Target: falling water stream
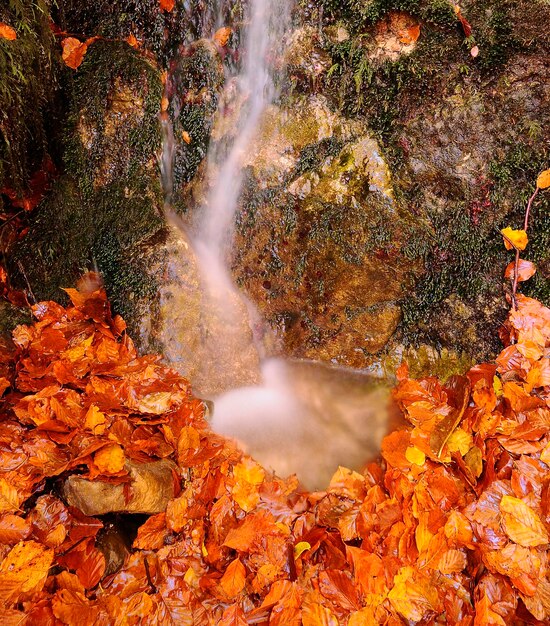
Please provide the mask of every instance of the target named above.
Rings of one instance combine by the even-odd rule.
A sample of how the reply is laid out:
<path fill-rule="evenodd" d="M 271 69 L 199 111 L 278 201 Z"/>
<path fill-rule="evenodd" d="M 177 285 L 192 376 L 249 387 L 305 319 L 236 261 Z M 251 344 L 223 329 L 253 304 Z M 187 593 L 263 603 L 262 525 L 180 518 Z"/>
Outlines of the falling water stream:
<path fill-rule="evenodd" d="M 207 158 L 206 178 L 210 185 L 205 204 L 196 224 L 186 229 L 199 268 L 206 305 L 216 316 L 216 331 L 211 331 L 204 341 L 209 341 L 217 357 L 206 362 L 204 376 L 221 380 L 226 369 L 236 367 L 243 354 L 243 346 L 251 344 L 257 353 L 258 371 L 257 382 L 252 378 L 247 386 L 230 389 L 215 398 L 212 426 L 216 432 L 236 438 L 255 458 L 281 475 L 296 473 L 307 488 L 323 488 L 339 464 L 357 468 L 377 455 L 381 440 L 387 429 L 387 412 L 384 407 L 385 392 L 363 373 L 320 363 L 291 360 L 270 356 L 266 347 L 264 333 L 256 333 L 263 323 L 256 308 L 235 286 L 226 262 L 231 250 L 234 222 L 242 184 L 243 163 L 247 157 L 267 106 L 277 97 L 277 91 L 273 73 L 274 59 L 281 59 L 291 27 L 291 0 L 250 0 L 244 36 L 242 67 L 237 75 L 227 75 L 224 89 L 219 98 L 218 117 L 223 117 L 224 102 L 238 103 L 240 108 L 236 127 L 229 137 L 211 144 Z M 177 222 L 170 208 L 174 151 L 174 139 L 169 119 L 163 119 L 164 140 L 162 164 L 163 181 L 167 199 L 167 215 L 172 222 Z"/>

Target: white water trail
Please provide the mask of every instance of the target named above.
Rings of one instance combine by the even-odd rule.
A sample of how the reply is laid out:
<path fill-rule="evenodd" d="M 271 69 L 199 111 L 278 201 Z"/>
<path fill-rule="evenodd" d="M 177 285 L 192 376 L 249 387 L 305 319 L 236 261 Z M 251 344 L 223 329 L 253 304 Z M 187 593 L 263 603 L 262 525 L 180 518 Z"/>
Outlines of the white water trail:
<path fill-rule="evenodd" d="M 204 276 L 212 291 L 217 294 L 226 290 L 235 292 L 225 261 L 232 240 L 234 220 L 243 180 L 243 162 L 257 131 L 263 113 L 276 94 L 273 76 L 270 70 L 270 61 L 283 53 L 282 46 L 290 24 L 290 0 L 251 0 L 248 19 L 248 26 L 244 43 L 245 56 L 241 73 L 235 78 L 228 77 L 225 93 L 221 96 L 222 107 L 225 99 L 230 99 L 234 105 L 241 101 L 240 117 L 233 141 L 224 140 L 214 143 L 209 153 L 207 179 L 214 179 L 194 244 Z"/>

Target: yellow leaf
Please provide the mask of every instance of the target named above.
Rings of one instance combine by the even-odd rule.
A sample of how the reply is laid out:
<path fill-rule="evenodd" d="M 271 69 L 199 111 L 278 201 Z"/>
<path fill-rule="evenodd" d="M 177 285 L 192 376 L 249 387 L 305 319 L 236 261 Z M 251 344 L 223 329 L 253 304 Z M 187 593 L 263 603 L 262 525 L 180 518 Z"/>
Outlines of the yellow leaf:
<path fill-rule="evenodd" d="M 550 466 L 550 442 L 549 442 L 542 451 L 540 456 L 540 460 L 546 464 Z"/>
<path fill-rule="evenodd" d="M 198 586 L 199 578 L 196 573 L 192 567 L 189 567 L 186 572 L 184 578 L 184 582 L 191 587 L 197 588 Z"/>
<path fill-rule="evenodd" d="M 511 250 L 513 248 L 519 250 L 524 250 L 528 243 L 528 238 L 525 230 L 517 230 L 510 227 L 505 228 L 500 231 L 504 236 L 504 244 L 507 250 Z"/>
<path fill-rule="evenodd" d="M 237 558 L 229 564 L 220 581 L 220 586 L 228 597 L 232 599 L 241 592 L 245 585 L 246 581 L 246 570 L 240 559 Z"/>
<path fill-rule="evenodd" d="M 115 474 L 119 472 L 124 468 L 125 460 L 124 452 L 120 445 L 116 444 L 109 444 L 96 452 L 94 456 L 94 463 L 103 474 Z"/>
<path fill-rule="evenodd" d="M 87 348 L 91 346 L 94 338 L 93 334 L 88 337 L 76 345 L 68 349 L 63 352 L 62 356 L 72 362 L 74 362 L 83 358 L 86 352 Z"/>
<path fill-rule="evenodd" d="M 438 591 L 424 578 L 420 574 L 414 567 L 406 566 L 400 569 L 398 573 L 394 576 L 394 585 L 387 595 L 392 607 L 406 619 L 416 622 L 421 620 L 436 609 L 438 602 Z"/>
<path fill-rule="evenodd" d="M 84 427 L 90 430 L 93 434 L 97 435 L 101 435 L 105 432 L 106 426 L 106 418 L 104 413 L 102 413 L 96 405 L 92 404 L 89 408 L 86 414 Z"/>
<path fill-rule="evenodd" d="M 461 428 L 457 428 L 451 435 L 448 440 L 447 443 L 450 452 L 459 452 L 463 457 L 469 451 L 473 444 L 473 440 L 472 435 Z"/>
<path fill-rule="evenodd" d="M 237 482 L 240 481 L 244 481 L 254 485 L 260 485 L 264 480 L 265 476 L 265 472 L 263 468 L 251 458 L 245 457 L 242 461 L 234 466 L 233 470 L 233 474 Z"/>
<path fill-rule="evenodd" d="M 495 375 L 493 379 L 493 388 L 497 397 L 501 397 L 503 393 L 503 388 L 502 383 L 499 377 Z"/>
<path fill-rule="evenodd" d="M 294 558 L 295 560 L 299 558 L 304 552 L 311 549 L 311 545 L 307 542 L 306 541 L 302 541 L 297 543 L 294 548 Z"/>
<path fill-rule="evenodd" d="M 17 489 L 3 478 L 0 478 L 0 513 L 10 512 L 14 512 L 18 510 L 22 500 L 20 497 Z"/>
<path fill-rule="evenodd" d="M 9 552 L 0 565 L 0 600 L 11 603 L 17 602 L 28 593 L 40 591 L 46 580 L 54 555 L 53 551 L 40 543 L 33 541 L 21 541 Z"/>
<path fill-rule="evenodd" d="M 537 187 L 540 189 L 545 189 L 549 187 L 550 187 L 550 169 L 547 169 L 540 173 L 537 179 Z"/>
<path fill-rule="evenodd" d="M 520 499 L 511 496 L 505 495 L 500 502 L 500 506 L 502 526 L 508 537 L 514 542 L 524 547 L 534 547 L 546 544 L 548 543 L 548 535 L 544 526 L 536 513 Z"/>
<path fill-rule="evenodd" d="M 420 449 L 415 446 L 409 446 L 406 451 L 405 454 L 406 459 L 411 463 L 421 466 L 424 465 L 426 458 L 425 454 Z"/>
<path fill-rule="evenodd" d="M 232 493 L 233 497 L 237 503 L 244 511 L 249 512 L 258 504 L 260 496 L 259 497 L 258 487 L 263 481 L 265 477 L 265 471 L 261 466 L 250 458 L 245 457 L 243 461 L 234 466 L 233 471 L 233 475 L 235 479 L 235 483 L 232 489 Z"/>

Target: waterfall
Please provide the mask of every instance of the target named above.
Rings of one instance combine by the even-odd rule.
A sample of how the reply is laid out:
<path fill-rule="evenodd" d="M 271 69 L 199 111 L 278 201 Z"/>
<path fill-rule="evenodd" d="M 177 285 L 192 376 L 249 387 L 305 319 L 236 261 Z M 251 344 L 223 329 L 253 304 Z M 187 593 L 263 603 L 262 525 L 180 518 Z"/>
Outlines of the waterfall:
<path fill-rule="evenodd" d="M 244 359 L 242 346 L 252 339 L 259 358 L 261 383 L 230 389 L 215 398 L 212 426 L 216 432 L 238 439 L 256 459 L 283 475 L 295 472 L 308 488 L 322 487 L 340 463 L 357 467 L 377 453 L 386 422 L 379 403 L 365 386 L 365 377 L 360 373 L 317 363 L 289 361 L 282 358 L 267 358 L 262 332 L 254 332 L 263 323 L 257 309 L 234 284 L 226 261 L 230 256 L 235 218 L 243 179 L 243 166 L 259 129 L 263 113 L 277 96 L 275 67 L 281 66 L 285 43 L 290 31 L 291 0 L 250 0 L 243 39 L 243 62 L 239 73 L 235 75 L 227 71 L 224 90 L 219 97 L 217 118 L 223 121 L 225 109 L 238 108 L 238 115 L 234 128 L 211 142 L 207 158 L 206 181 L 211 186 L 195 224 L 188 231 L 202 279 L 202 288 L 209 311 L 216 313 L 216 322 L 204 338 L 213 357 L 205 364 L 207 377 L 223 380 L 224 371 L 239 367 L 239 362 Z M 174 139 L 168 117 L 165 113 L 162 122 L 164 137 L 161 167 L 167 204 L 171 198 Z M 248 320 L 249 326 L 243 330 L 243 318 Z"/>

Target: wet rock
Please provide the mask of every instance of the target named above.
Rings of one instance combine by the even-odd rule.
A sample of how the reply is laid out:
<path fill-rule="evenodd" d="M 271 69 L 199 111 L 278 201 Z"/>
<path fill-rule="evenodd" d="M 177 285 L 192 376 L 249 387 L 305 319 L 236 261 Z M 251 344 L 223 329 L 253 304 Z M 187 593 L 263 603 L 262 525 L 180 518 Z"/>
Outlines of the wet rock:
<path fill-rule="evenodd" d="M 148 463 L 138 463 L 128 460 L 125 467 L 129 474 L 131 479 L 129 484 L 114 484 L 97 480 L 88 480 L 75 475 L 69 476 L 63 484 L 62 495 L 68 504 L 77 508 L 85 514 L 91 516 L 117 512 L 154 514 L 164 511 L 169 501 L 174 498 L 174 486 L 173 471 L 176 467 L 173 462 L 165 460 Z"/>
<path fill-rule="evenodd" d="M 383 62 L 388 60 L 395 61 L 402 55 L 408 54 L 412 53 L 416 46 L 416 42 L 420 35 L 421 26 L 419 20 L 404 11 L 389 11 L 387 15 L 374 26 L 371 42 L 367 41 L 366 45 L 369 49 L 368 57 L 372 59 Z"/>
<path fill-rule="evenodd" d="M 430 226 L 432 251 L 427 258 L 426 273 L 416 287 L 411 306 L 418 310 L 413 316 L 415 334 L 436 345 L 463 350 L 479 359 L 485 359 L 499 349 L 499 343 L 494 331 L 505 317 L 508 306 L 503 296 L 502 274 L 509 259 L 496 232 L 505 226 L 522 223 L 526 202 L 538 171 L 544 168 L 546 143 L 537 129 L 550 124 L 550 89 L 546 76 L 550 69 L 547 58 L 518 55 L 507 64 L 498 80 L 492 81 L 481 90 L 477 84 L 466 83 L 442 102 L 432 104 L 407 122 L 401 137 L 406 137 L 405 166 L 401 182 L 408 189 L 414 188 L 414 195 Z M 534 296 L 544 299 L 550 291 L 544 273 L 549 261 L 546 224 L 539 216 L 531 225 L 530 257 L 543 271 L 529 284 L 523 285 L 524 290 L 534 289 Z M 423 312 L 419 302 L 432 303 L 428 314 Z M 411 245 L 423 247 L 420 240 L 412 240 Z"/>
<path fill-rule="evenodd" d="M 284 57 L 284 62 L 292 80 L 297 81 L 306 81 L 307 84 L 314 86 L 321 75 L 325 73 L 330 69 L 332 62 L 330 55 L 323 49 L 319 43 L 319 30 L 311 26 L 305 26 L 294 31 L 286 49 Z M 335 35 L 342 37 L 343 33 Z"/>
<path fill-rule="evenodd" d="M 389 170 L 378 143 L 360 122 L 347 119 L 332 111 L 323 97 L 316 97 L 294 103 L 291 109 L 272 107 L 266 112 L 258 138 L 246 158 L 250 174 L 245 184 L 234 249 L 233 268 L 238 284 L 244 288 L 269 322 L 278 329 L 286 352 L 294 356 L 332 361 L 356 367 L 366 366 L 371 354 L 383 349 L 399 323 L 403 279 L 410 265 L 396 252 L 408 218 L 394 198 Z"/>
<path fill-rule="evenodd" d="M 130 552 L 130 545 L 123 529 L 118 525 L 108 523 L 100 532 L 96 540 L 96 546 L 104 555 L 106 564 L 105 568 L 104 577 L 115 573 L 121 568 Z"/>
<path fill-rule="evenodd" d="M 168 228 L 161 250 L 156 246 L 157 260 L 149 266 L 148 272 L 152 280 L 158 281 L 159 288 L 149 310 L 145 311 L 141 319 L 140 342 L 144 349 L 154 350 L 160 347 L 167 361 L 191 381 L 195 395 L 209 398 L 227 389 L 256 383 L 259 379 L 259 357 L 254 341 L 249 314 L 245 303 L 233 294 L 220 293 L 219 297 L 225 301 L 219 302 L 205 285 L 198 269 L 194 250 L 184 232 L 173 224 Z"/>

